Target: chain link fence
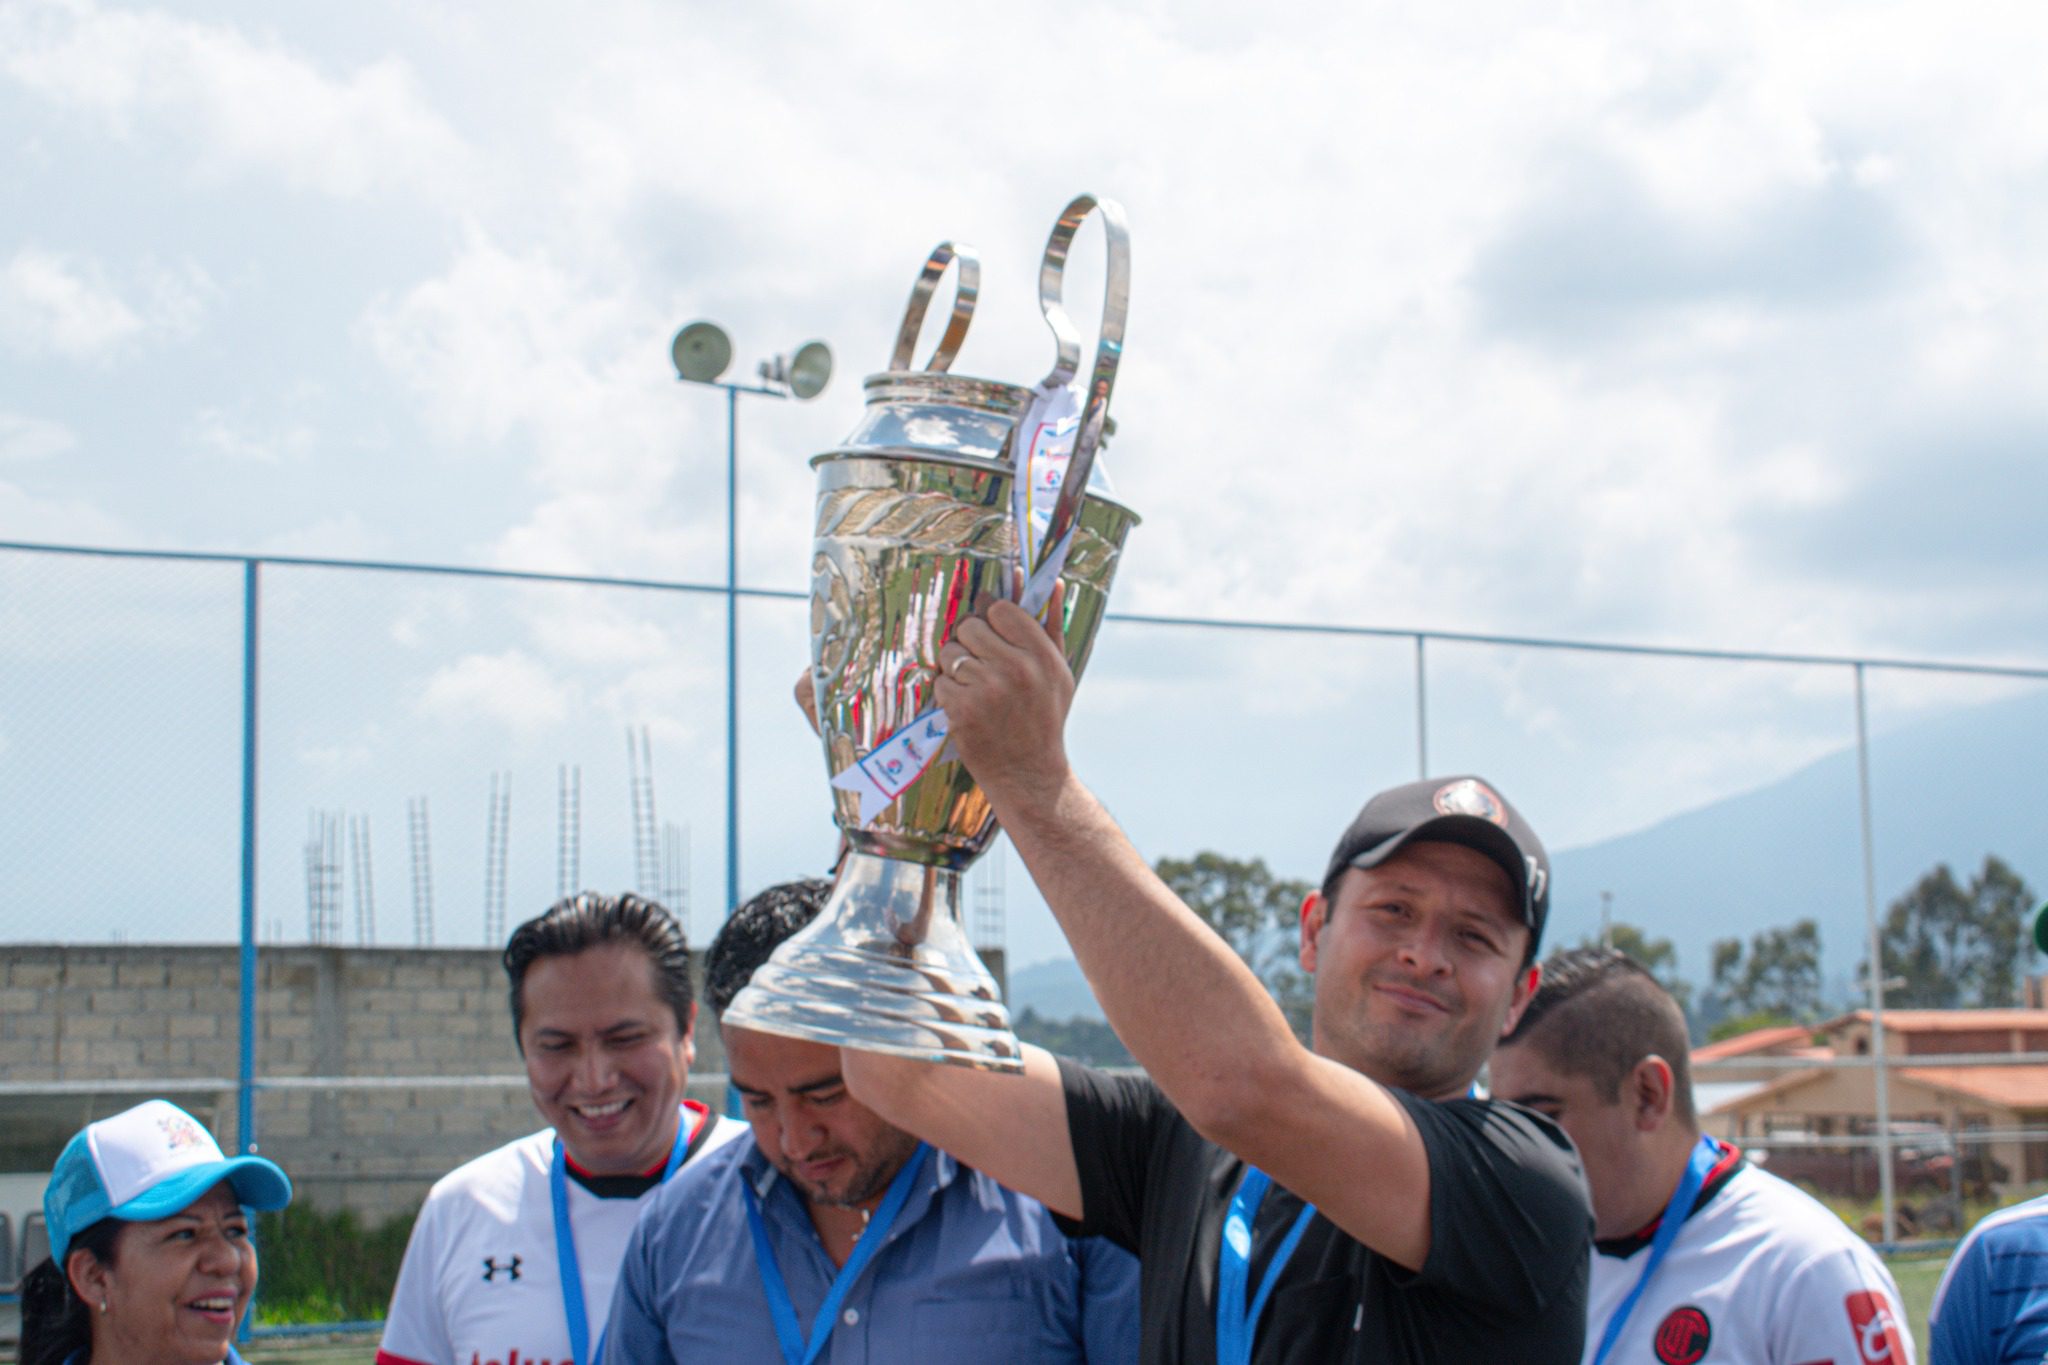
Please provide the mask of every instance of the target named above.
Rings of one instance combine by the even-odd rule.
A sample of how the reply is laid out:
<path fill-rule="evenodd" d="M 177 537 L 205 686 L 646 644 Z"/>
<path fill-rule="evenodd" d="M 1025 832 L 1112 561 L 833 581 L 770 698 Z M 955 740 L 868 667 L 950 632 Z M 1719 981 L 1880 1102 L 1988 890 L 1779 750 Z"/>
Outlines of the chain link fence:
<path fill-rule="evenodd" d="M 495 951 L 509 928 L 572 889 L 641 890 L 679 911 L 698 945 L 716 931 L 731 894 L 826 867 L 835 843 L 817 750 L 788 697 L 807 650 L 807 606 L 798 593 L 417 566 L 0 545 L 0 1205 L 12 1258 L 57 1145 L 82 1122 L 151 1093 L 188 1102 L 232 1146 L 258 1144 L 285 1163 L 314 1202 L 376 1216 L 405 1212 L 441 1171 L 534 1125 L 509 1033 Z M 1939 857 L 2000 853 L 2039 879 L 2048 874 L 2048 844 L 2028 803 L 1959 797 L 2022 790 L 2039 765 L 2044 670 L 1614 645 L 1304 623 L 1124 615 L 1103 629 L 1069 732 L 1076 761 L 1148 856 L 1262 856 L 1279 875 L 1319 879 L 1329 839 L 1367 792 L 1422 772 L 1484 771 L 1530 813 L 1558 856 L 1552 946 L 1597 936 L 1614 920 L 1674 941 L 1687 976 L 1704 983 L 1706 941 L 1799 914 L 1819 923 L 1832 1001 L 1860 1000 L 1871 913 Z M 2048 1178 L 2048 1068 L 2039 1069 L 2040 1106 L 1931 1105 L 1907 1083 L 1895 1111 L 1897 1206 L 1926 1235 L 1948 1235 L 1969 1210 Z M 1782 1120 L 1732 1134 L 1786 1172 L 1811 1164 L 1814 1185 L 1862 1200 L 1877 1168 L 1876 1134 Z M 977 938 L 1019 964 L 1059 958 L 1063 943 L 1021 868 L 999 851 L 969 884 Z M 736 734 L 728 736 L 725 616 L 738 612 Z M 699 1039 L 702 1089 L 718 1094 L 716 1039 Z M 726 809 L 729 738 L 739 753 L 737 810 Z"/>

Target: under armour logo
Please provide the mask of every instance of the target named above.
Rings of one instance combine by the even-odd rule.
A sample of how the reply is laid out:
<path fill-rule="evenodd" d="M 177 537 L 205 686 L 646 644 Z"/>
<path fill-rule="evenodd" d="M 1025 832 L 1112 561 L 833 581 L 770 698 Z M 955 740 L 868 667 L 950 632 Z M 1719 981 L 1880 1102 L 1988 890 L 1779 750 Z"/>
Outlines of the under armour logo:
<path fill-rule="evenodd" d="M 492 1282 L 498 1274 L 504 1273 L 513 1281 L 520 1280 L 522 1259 L 516 1254 L 510 1258 L 509 1263 L 501 1265 L 495 1257 L 486 1257 L 483 1261 L 484 1268 L 483 1281 Z"/>

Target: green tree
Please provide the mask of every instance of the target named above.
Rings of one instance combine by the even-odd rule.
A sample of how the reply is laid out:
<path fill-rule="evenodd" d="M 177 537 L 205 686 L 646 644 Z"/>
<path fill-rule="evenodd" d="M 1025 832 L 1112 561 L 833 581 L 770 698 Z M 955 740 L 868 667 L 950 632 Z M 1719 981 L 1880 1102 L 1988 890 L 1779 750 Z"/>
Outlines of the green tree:
<path fill-rule="evenodd" d="M 1019 1038 L 1059 1055 L 1101 1067 L 1126 1067 L 1135 1065 L 1133 1058 L 1109 1025 L 1101 1019 L 1079 1016 L 1064 1020 L 1045 1019 L 1028 1006 L 1011 1021 Z"/>
<path fill-rule="evenodd" d="M 1690 1016 L 1692 1000 L 1692 985 L 1678 975 L 1676 950 L 1668 939 L 1651 937 L 1642 929 L 1634 925 L 1618 921 L 1609 925 L 1606 935 L 1606 945 L 1626 955 L 1642 966 L 1667 989 L 1685 1012 Z M 1581 947 L 1602 946 L 1598 935 L 1584 938 Z"/>
<path fill-rule="evenodd" d="M 2019 971 L 2027 940 L 2032 892 L 2008 864 L 1993 854 L 1967 885 L 1959 883 L 1947 864 L 1938 864 L 1890 906 L 1880 932 L 1880 952 L 1886 977 L 1905 982 L 1887 989 L 1887 1000 L 1902 1007 L 1943 1008 L 2008 1007 L 2018 1002 Z"/>
<path fill-rule="evenodd" d="M 1719 940 L 1712 945 L 1712 983 L 1709 994 L 1708 1016 L 1716 1020 L 1708 1035 L 1717 1039 L 1756 1027 L 1811 1021 L 1821 1013 L 1820 943 L 1817 922 L 1809 917 L 1790 925 L 1763 930 L 1751 938 L 1746 948 L 1740 939 Z"/>
<path fill-rule="evenodd" d="M 1274 996 L 1299 1036 L 1307 1038 L 1313 998 L 1312 984 L 1298 966 L 1298 912 L 1312 885 L 1301 880 L 1275 878 L 1262 859 L 1238 860 L 1207 850 L 1188 859 L 1161 858 L 1153 869 L 1171 890 L 1226 941 Z"/>

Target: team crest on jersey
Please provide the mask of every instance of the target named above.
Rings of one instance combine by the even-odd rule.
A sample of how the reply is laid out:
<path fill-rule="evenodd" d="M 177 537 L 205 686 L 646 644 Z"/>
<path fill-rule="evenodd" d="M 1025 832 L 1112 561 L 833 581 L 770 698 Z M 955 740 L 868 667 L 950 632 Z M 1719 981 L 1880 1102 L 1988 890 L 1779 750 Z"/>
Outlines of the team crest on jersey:
<path fill-rule="evenodd" d="M 503 1261 L 495 1257 L 483 1257 L 484 1272 L 482 1278 L 487 1283 L 494 1282 L 502 1275 L 515 1282 L 521 1278 L 522 1257 L 514 1253 L 508 1260 Z"/>
<path fill-rule="evenodd" d="M 1467 778 L 1447 784 L 1434 794 L 1433 805 L 1440 814 L 1461 815 L 1484 819 L 1503 827 L 1507 824 L 1506 803 L 1483 782 Z"/>
<path fill-rule="evenodd" d="M 1906 1351 L 1900 1336 L 1896 1316 L 1884 1293 L 1864 1290 L 1848 1294 L 1845 1305 L 1863 1365 L 1892 1365 L 1906 1359 Z"/>
<path fill-rule="evenodd" d="M 1654 1350 L 1657 1360 L 1664 1365 L 1694 1365 L 1705 1357 L 1712 1340 L 1711 1324 L 1705 1313 L 1698 1306 L 1686 1305 L 1673 1310 L 1658 1327 L 1654 1339 Z"/>

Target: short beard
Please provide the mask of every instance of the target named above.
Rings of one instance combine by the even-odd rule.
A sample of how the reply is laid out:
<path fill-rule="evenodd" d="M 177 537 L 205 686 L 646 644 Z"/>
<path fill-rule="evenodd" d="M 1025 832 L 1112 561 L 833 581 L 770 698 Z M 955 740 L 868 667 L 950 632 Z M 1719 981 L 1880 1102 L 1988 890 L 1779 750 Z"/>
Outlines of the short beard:
<path fill-rule="evenodd" d="M 843 1193 L 811 1190 L 811 1196 L 815 1202 L 836 1207 L 856 1207 L 882 1195 L 916 1149 L 916 1140 L 907 1134 L 898 1134 L 899 1144 L 878 1152 L 872 1164 L 860 1164 Z"/>
<path fill-rule="evenodd" d="M 888 1187 L 903 1163 L 898 1161 L 884 1166 L 862 1167 L 857 1170 L 854 1182 L 842 1193 L 817 1192 L 814 1196 L 817 1202 L 838 1207 L 856 1207 L 882 1194 Z"/>

